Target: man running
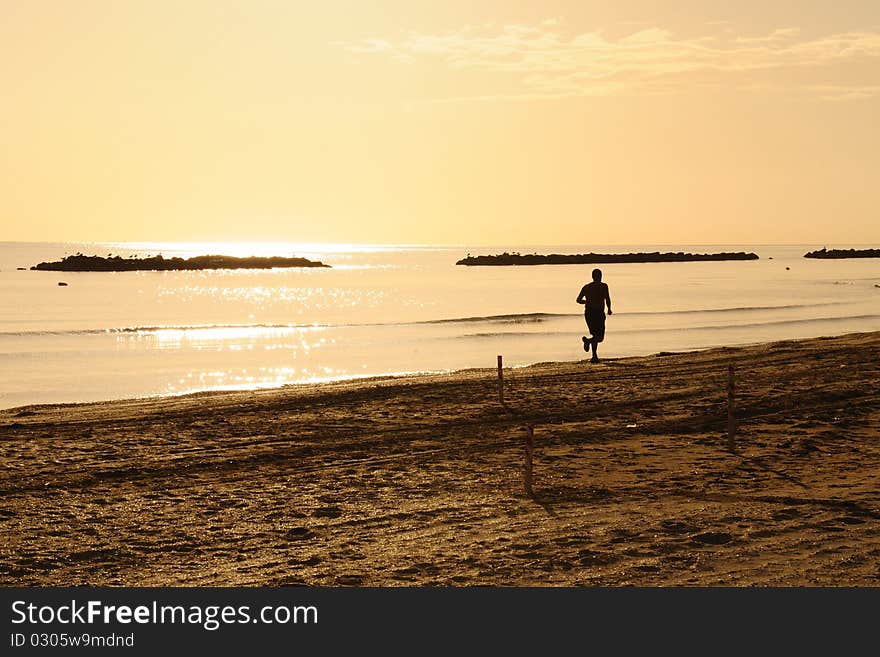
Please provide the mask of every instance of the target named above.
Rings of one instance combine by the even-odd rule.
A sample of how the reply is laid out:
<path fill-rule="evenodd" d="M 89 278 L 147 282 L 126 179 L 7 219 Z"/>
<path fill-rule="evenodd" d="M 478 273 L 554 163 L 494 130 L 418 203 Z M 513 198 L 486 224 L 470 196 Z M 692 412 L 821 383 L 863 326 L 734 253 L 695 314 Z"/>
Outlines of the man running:
<path fill-rule="evenodd" d="M 589 352 L 592 347 L 592 354 L 591 363 L 599 362 L 597 354 L 597 345 L 604 340 L 605 332 L 605 319 L 604 307 L 607 302 L 608 315 L 613 315 L 608 285 L 601 282 L 602 276 L 601 270 L 597 268 L 592 271 L 592 282 L 583 286 L 577 298 L 577 303 L 585 305 L 585 320 L 591 336 L 582 338 L 584 351 Z"/>

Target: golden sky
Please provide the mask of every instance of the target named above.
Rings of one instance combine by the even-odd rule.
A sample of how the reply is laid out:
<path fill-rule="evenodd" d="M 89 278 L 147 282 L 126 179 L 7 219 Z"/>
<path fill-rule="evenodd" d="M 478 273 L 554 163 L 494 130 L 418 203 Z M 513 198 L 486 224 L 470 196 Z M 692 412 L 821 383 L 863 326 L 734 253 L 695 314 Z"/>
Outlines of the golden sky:
<path fill-rule="evenodd" d="M 0 240 L 234 240 L 485 244 L 694 243 L 880 243 L 880 2 L 864 1 L 597 0 L 485 1 L 100 0 L 0 0 Z"/>

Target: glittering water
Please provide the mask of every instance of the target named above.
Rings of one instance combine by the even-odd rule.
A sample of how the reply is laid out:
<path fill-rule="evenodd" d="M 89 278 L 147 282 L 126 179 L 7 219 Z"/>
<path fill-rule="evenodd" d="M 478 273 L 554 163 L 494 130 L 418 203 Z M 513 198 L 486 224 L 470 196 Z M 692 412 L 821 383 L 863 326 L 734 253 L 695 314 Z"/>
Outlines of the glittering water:
<path fill-rule="evenodd" d="M 573 301 L 594 267 L 587 265 L 520 267 L 461 267 L 453 263 L 469 253 L 525 252 L 756 251 L 760 261 L 687 263 L 611 264 L 602 266 L 615 306 L 600 354 L 611 357 L 880 329 L 880 260 L 807 260 L 801 255 L 816 246 L 705 246 L 432 247 L 280 244 L 0 244 L 0 408 L 42 402 L 68 402 L 183 393 L 199 390 L 249 388 L 387 374 L 493 366 L 498 353 L 512 366 L 552 360 L 581 360 L 584 326 L 580 307 Z M 210 253 L 229 255 L 297 255 L 322 260 L 333 268 L 183 272 L 63 273 L 16 270 L 79 251 L 89 254 L 189 256 Z"/>

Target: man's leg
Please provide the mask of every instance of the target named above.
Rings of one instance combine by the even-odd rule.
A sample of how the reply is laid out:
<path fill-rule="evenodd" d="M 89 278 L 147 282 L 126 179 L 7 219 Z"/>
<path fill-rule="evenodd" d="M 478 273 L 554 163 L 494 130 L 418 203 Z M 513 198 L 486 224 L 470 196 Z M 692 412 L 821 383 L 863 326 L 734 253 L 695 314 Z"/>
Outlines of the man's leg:
<path fill-rule="evenodd" d="M 589 312 L 585 309 L 584 317 L 586 326 L 588 331 L 589 337 L 583 335 L 583 347 L 585 352 L 590 353 L 592 342 L 593 328 L 591 324 L 591 320 L 589 314 Z"/>
<path fill-rule="evenodd" d="M 592 331 L 591 343 L 592 347 L 592 355 L 591 362 L 598 362 L 599 360 L 597 352 L 597 345 L 604 340 L 605 327 L 604 322 L 605 318 L 604 311 L 596 314 L 592 322 L 593 326 L 591 327 Z"/>

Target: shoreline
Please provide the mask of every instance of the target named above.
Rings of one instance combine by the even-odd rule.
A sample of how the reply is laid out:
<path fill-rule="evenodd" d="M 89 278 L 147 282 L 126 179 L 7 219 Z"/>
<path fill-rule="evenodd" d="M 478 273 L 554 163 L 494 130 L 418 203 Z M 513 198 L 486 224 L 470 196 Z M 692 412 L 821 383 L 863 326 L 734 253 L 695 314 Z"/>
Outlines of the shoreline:
<path fill-rule="evenodd" d="M 80 401 L 27 403 L 8 407 L 0 407 L 0 423 L 4 413 L 38 410 L 44 408 L 75 408 L 85 406 L 124 403 L 157 402 L 167 399 L 220 395 L 245 395 L 251 393 L 267 393 L 344 384 L 392 381 L 462 375 L 476 373 L 497 375 L 497 367 L 466 367 L 459 369 L 449 369 L 353 375 L 343 377 L 265 385 L 250 387 L 211 388 L 170 393 Z M 780 342 L 797 342 L 813 340 L 823 340 L 851 335 L 864 335 L 860 332 L 829 336 L 820 336 L 809 338 L 794 338 L 768 342 L 748 342 L 727 347 L 711 346 L 669 352 L 661 351 L 653 354 L 609 357 L 601 359 L 604 365 L 627 361 L 649 359 L 671 355 L 698 354 L 706 351 L 729 348 L 742 349 Z M 566 361 L 559 360 L 539 361 L 523 365 L 504 365 L 505 372 L 525 370 L 538 367 L 562 367 L 589 362 L 585 359 Z"/>
<path fill-rule="evenodd" d="M 209 391 L 178 396 L 58 405 L 33 405 L 0 411 L 3 468 L 0 485 L 6 504 L 0 522 L 9 541 L 0 550 L 0 584 L 7 586 L 132 585 L 506 586 L 815 585 L 880 585 L 880 516 L 879 365 L 880 332 L 607 360 L 596 367 L 582 361 L 537 364 L 505 371 L 505 408 L 499 404 L 495 368 L 297 385 L 251 391 Z M 739 432 L 737 453 L 724 450 L 727 364 L 737 364 Z M 535 425 L 535 498 L 524 495 L 521 471 L 525 423 Z"/>

